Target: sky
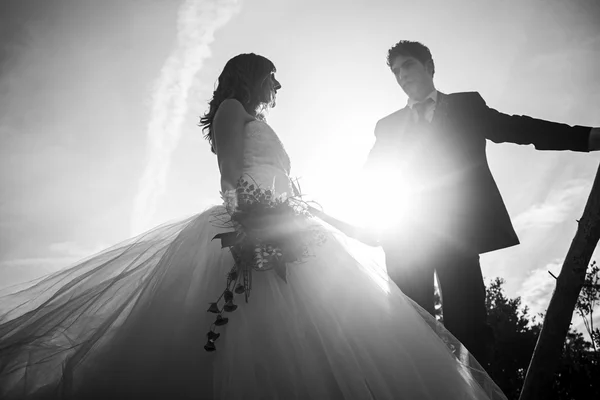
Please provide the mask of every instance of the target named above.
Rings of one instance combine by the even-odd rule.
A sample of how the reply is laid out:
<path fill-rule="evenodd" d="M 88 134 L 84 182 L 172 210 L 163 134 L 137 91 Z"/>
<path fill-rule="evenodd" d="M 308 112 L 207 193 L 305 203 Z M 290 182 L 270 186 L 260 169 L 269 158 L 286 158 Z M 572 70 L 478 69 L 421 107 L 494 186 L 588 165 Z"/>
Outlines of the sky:
<path fill-rule="evenodd" d="M 308 195 L 319 201 L 328 213 L 351 222 L 369 211 L 352 209 L 345 200 L 361 191 L 357 176 L 374 141 L 373 130 L 377 120 L 404 106 L 407 100 L 385 63 L 386 51 L 400 39 L 418 40 L 430 47 L 436 64 L 435 85 L 441 92 L 479 91 L 489 106 L 506 113 L 526 115 L 570 124 L 600 126 L 600 4 L 595 0 L 469 0 L 414 2 L 391 0 L 348 1 L 336 0 L 235 0 L 213 1 L 167 0 L 0 0 L 0 288 L 50 273 L 160 223 L 197 213 L 219 202 L 219 177 L 215 158 L 196 123 L 205 111 L 217 78 L 228 58 L 250 51 L 269 57 L 275 64 L 282 87 L 268 121 L 281 138 L 292 160 L 292 172 Z M 503 277 L 508 296 L 520 296 L 533 313 L 545 311 L 555 283 L 549 272 L 558 273 L 573 237 L 600 161 L 600 154 L 537 151 L 531 146 L 487 143 L 489 163 L 521 241 L 521 245 L 481 256 L 485 279 Z M 370 199 L 373 209 L 392 205 L 384 188 Z"/>

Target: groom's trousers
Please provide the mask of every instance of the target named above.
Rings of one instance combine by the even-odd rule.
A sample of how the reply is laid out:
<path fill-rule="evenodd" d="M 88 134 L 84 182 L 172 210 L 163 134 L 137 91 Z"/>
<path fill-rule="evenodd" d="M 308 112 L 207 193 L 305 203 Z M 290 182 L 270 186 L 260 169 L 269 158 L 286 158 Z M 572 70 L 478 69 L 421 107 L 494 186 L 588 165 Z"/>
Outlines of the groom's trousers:
<path fill-rule="evenodd" d="M 478 254 L 472 254 L 443 243 L 425 243 L 421 242 L 417 245 L 413 240 L 405 243 L 394 243 L 384 244 L 388 274 L 401 290 L 405 294 L 434 316 L 434 270 L 437 274 L 442 300 L 443 324 L 463 344 L 482 366 L 487 367 L 490 360 L 489 354 L 493 340 L 493 333 L 487 322 L 487 313 L 485 303 L 485 289 Z"/>

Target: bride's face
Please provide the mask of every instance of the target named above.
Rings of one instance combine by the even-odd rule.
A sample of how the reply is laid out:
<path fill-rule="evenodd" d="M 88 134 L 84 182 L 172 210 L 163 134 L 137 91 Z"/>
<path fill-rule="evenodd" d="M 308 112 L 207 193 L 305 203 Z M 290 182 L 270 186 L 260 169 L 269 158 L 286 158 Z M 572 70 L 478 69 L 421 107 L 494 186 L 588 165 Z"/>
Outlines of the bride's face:
<path fill-rule="evenodd" d="M 264 89 L 264 99 L 263 99 L 265 103 L 269 104 L 270 107 L 275 107 L 276 103 L 276 96 L 277 92 L 281 87 L 281 83 L 275 78 L 275 74 L 273 71 L 267 78 L 263 87 Z"/>

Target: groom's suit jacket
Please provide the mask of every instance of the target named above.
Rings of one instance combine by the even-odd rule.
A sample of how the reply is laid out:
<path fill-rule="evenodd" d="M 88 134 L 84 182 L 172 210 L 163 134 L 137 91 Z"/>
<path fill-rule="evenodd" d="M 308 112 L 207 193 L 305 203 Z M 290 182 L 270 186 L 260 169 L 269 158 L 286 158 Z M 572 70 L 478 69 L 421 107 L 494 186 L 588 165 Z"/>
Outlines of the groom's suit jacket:
<path fill-rule="evenodd" d="M 378 121 L 375 131 L 376 141 L 368 157 L 366 169 L 374 174 L 387 175 L 392 186 L 401 185 L 409 194 L 411 206 L 409 212 L 410 222 L 402 222 L 414 237 L 437 237 L 478 254 L 516 245 L 519 241 L 502 198 L 489 168 L 486 156 L 486 138 L 497 143 L 533 144 L 537 150 L 557 150 L 588 151 L 590 127 L 573 126 L 536 119 L 527 116 L 507 115 L 488 107 L 477 91 L 445 95 L 439 92 L 433 119 L 429 124 L 420 125 L 414 122 L 413 111 L 407 106 Z M 394 236 L 381 241 L 385 247 L 394 245 Z"/>

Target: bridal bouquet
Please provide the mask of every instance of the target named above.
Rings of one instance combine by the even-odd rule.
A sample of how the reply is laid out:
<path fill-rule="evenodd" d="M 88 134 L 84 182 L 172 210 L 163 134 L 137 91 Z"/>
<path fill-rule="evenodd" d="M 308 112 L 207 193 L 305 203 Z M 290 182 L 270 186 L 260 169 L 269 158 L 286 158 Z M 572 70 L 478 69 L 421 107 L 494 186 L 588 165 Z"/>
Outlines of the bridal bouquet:
<path fill-rule="evenodd" d="M 234 265 L 227 275 L 226 286 L 220 297 L 210 305 L 207 311 L 218 315 L 207 335 L 208 340 L 204 348 L 208 352 L 216 350 L 215 342 L 221 334 L 215 332 L 215 327 L 227 324 L 228 318 L 223 316 L 223 312 L 234 312 L 238 306 L 233 302 L 234 294 L 243 294 L 247 303 L 252 287 L 252 272 L 273 270 L 281 280 L 286 281 L 288 264 L 301 261 L 309 255 L 309 249 L 311 245 L 324 243 L 325 239 L 323 231 L 315 224 L 310 222 L 311 215 L 308 204 L 302 199 L 300 194 L 289 196 L 285 194 L 277 196 L 269 189 L 264 189 L 242 177 L 238 182 L 236 189 L 222 194 L 227 213 L 225 222 L 234 230 L 216 235 L 213 239 L 220 239 L 222 248 L 230 248 L 234 261 Z"/>

